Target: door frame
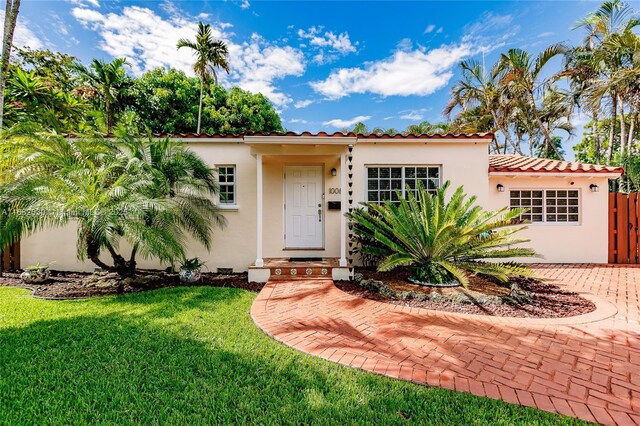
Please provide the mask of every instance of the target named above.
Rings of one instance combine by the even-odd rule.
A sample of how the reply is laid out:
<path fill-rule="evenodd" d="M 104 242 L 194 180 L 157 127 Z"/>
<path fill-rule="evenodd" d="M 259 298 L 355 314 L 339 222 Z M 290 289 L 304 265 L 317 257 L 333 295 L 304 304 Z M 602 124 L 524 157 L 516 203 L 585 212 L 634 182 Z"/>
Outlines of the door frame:
<path fill-rule="evenodd" d="M 304 162 L 306 163 L 293 162 L 289 163 L 285 161 L 282 168 L 282 179 L 283 183 L 282 188 L 283 205 L 282 214 L 282 243 L 283 251 L 325 251 L 325 226 L 326 222 L 325 195 L 325 166 L 324 162 Z M 287 187 L 286 174 L 287 168 L 292 166 L 296 167 L 313 166 L 320 167 L 321 171 L 321 207 L 323 218 L 321 228 L 321 246 L 308 248 L 287 247 L 286 233 L 287 229 L 287 213 L 286 209 L 287 197 Z"/>

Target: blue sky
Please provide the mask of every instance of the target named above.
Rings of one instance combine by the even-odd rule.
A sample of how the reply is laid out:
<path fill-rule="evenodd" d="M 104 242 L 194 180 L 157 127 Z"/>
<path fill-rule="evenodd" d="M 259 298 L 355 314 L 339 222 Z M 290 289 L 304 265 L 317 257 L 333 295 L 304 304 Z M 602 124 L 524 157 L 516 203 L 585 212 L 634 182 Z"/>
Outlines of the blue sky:
<path fill-rule="evenodd" d="M 179 37 L 192 37 L 198 19 L 211 23 L 217 36 L 230 45 L 232 72 L 222 83 L 262 92 L 274 102 L 288 130 L 335 131 L 361 120 L 369 126 L 393 127 L 402 131 L 409 124 L 423 120 L 440 121 L 450 88 L 459 76 L 457 65 L 463 59 L 484 57 L 487 63 L 493 63 L 501 52 L 513 47 L 525 48 L 535 52 L 554 42 L 578 43 L 584 34 L 570 29 L 576 21 L 598 6 L 599 2 L 582 1 L 438 2 L 339 2 L 230 0 L 226 1 L 109 1 L 101 0 L 35 1 L 23 0 L 15 44 L 49 48 L 74 55 L 86 62 L 95 57 L 109 59 L 115 56 L 126 56 L 132 64 L 131 72 L 137 74 L 158 66 L 173 66 L 189 72 L 193 59 L 188 51 L 177 52 L 174 45 Z"/>

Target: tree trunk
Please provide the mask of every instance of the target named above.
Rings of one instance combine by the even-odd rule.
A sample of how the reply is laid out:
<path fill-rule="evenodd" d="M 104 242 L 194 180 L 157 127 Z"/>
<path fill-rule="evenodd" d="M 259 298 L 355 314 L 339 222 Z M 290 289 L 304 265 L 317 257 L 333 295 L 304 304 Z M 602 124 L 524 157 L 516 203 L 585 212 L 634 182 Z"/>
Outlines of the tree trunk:
<path fill-rule="evenodd" d="M 551 139 L 550 135 L 546 127 L 545 127 L 538 114 L 533 93 L 534 92 L 529 92 L 532 110 L 534 117 L 544 136 L 546 148 L 546 152 L 551 152 L 551 148 L 556 154 L 558 159 L 563 160 L 563 157 L 560 152 Z"/>
<path fill-rule="evenodd" d="M 201 115 L 202 111 L 203 93 L 203 89 L 204 81 L 201 77 L 200 82 L 200 95 L 199 102 L 198 117 L 197 130 L 197 134 L 200 134 L 201 128 Z"/>
<path fill-rule="evenodd" d="M 105 112 L 106 128 L 106 132 L 108 136 L 111 132 L 111 105 L 108 96 L 105 99 Z"/>
<path fill-rule="evenodd" d="M 506 155 L 507 143 L 513 147 L 514 148 L 514 152 L 517 153 L 522 154 L 522 153 L 519 147 L 515 145 L 510 136 L 508 129 L 501 125 L 500 122 L 497 117 L 497 114 L 492 109 L 491 113 L 493 118 L 495 122 L 496 127 L 504 134 L 505 138 L 505 153 Z"/>
<path fill-rule="evenodd" d="M 620 107 L 620 145 L 620 150 L 621 154 L 624 154 L 627 148 L 626 143 L 627 143 L 626 136 L 626 125 L 625 120 L 624 103 L 621 97 L 618 95 L 618 103 Z"/>
<path fill-rule="evenodd" d="M 638 111 L 632 111 L 629 132 L 628 136 L 627 147 L 629 154 L 631 154 L 631 149 L 633 144 L 636 122 L 638 119 Z"/>
<path fill-rule="evenodd" d="M 6 2 L 2 52 L 0 71 L 0 132 L 3 126 L 4 106 L 4 95 L 6 84 L 6 80 L 10 61 L 10 57 L 13 40 L 13 36 L 19 11 L 20 0 L 7 0 Z"/>
<path fill-rule="evenodd" d="M 601 159 L 600 156 L 601 156 L 600 149 L 601 149 L 600 145 L 600 141 L 598 129 L 598 116 L 597 112 L 593 112 L 592 116 L 593 128 L 594 140 L 595 156 L 596 164 L 600 164 Z"/>
<path fill-rule="evenodd" d="M 4 249 L 0 249 L 0 277 L 3 277 L 4 269 Z"/>
<path fill-rule="evenodd" d="M 87 256 L 94 264 L 103 269 L 111 271 L 112 267 L 103 262 L 99 257 L 99 245 L 95 242 L 91 236 L 87 235 L 85 238 L 87 246 Z"/>
<path fill-rule="evenodd" d="M 615 130 L 617 115 L 617 98 L 615 94 L 612 94 L 612 116 L 610 121 L 609 138 L 609 144 L 607 152 L 607 164 L 611 164 L 613 152 L 613 148 L 615 135 Z"/>

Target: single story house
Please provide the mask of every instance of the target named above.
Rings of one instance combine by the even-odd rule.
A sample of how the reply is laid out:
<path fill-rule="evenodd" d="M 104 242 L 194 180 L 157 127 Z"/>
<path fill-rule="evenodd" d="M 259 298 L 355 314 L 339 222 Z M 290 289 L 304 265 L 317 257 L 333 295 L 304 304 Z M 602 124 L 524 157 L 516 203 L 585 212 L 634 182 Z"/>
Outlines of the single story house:
<path fill-rule="evenodd" d="M 228 222 L 227 228 L 216 230 L 213 249 L 209 252 L 195 242 L 189 249 L 189 254 L 205 260 L 210 270 L 248 271 L 252 281 L 266 281 L 270 275 L 282 273 L 283 260 L 321 258 L 325 263 L 309 265 L 322 270 L 288 268 L 286 274 L 320 273 L 346 279 L 353 274 L 353 245 L 345 213 L 364 201 L 376 202 L 395 196 L 395 191 L 420 181 L 431 191 L 449 180 L 453 189 L 461 185 L 486 209 L 497 209 L 507 206 L 531 208 L 526 217 L 531 223 L 523 236 L 531 239 L 529 245 L 544 256 L 544 263 L 606 263 L 608 231 L 608 180 L 619 177 L 624 172 L 620 168 L 532 158 L 515 155 L 489 155 L 489 145 L 494 138 L 493 134 L 365 135 L 320 132 L 316 134 L 291 132 L 283 134 L 210 135 L 183 134 L 171 136 L 189 144 L 190 148 L 219 170 L 219 180 L 223 196 L 220 202 Z M 94 264 L 76 260 L 76 231 L 68 227 L 39 232 L 22 240 L 20 250 L 22 265 L 54 261 L 56 270 L 93 271 Z M 140 261 L 140 267 L 162 267 L 154 261 Z"/>

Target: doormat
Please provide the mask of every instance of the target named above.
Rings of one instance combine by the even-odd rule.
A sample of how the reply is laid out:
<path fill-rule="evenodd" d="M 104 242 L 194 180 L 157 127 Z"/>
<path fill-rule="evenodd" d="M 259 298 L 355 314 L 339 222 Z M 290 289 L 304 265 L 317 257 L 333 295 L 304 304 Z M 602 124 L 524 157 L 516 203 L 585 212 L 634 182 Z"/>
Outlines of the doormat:
<path fill-rule="evenodd" d="M 298 257 L 291 257 L 293 258 L 289 258 L 289 262 L 319 262 L 323 260 L 321 257 L 310 257 L 306 258 Z"/>

